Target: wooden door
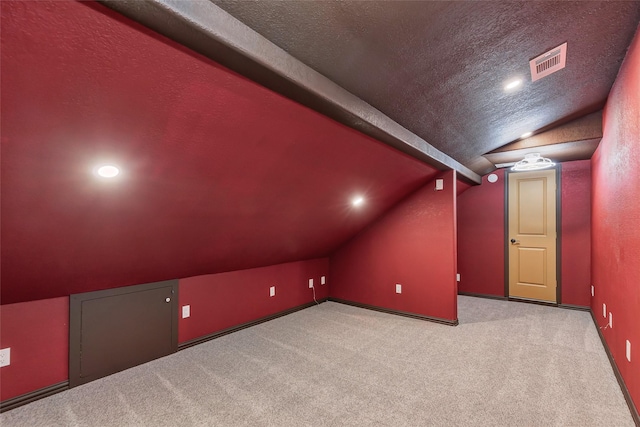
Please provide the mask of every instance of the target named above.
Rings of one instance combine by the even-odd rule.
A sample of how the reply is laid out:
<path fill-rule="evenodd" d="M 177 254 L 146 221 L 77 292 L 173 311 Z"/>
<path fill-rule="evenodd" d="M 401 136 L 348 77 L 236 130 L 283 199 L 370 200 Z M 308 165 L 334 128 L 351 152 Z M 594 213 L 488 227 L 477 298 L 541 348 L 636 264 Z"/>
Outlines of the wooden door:
<path fill-rule="evenodd" d="M 508 211 L 509 297 L 513 297 L 557 303 L 556 286 L 556 169 L 508 173 Z"/>
<path fill-rule="evenodd" d="M 85 383 L 172 353 L 177 351 L 177 280 L 173 280 L 87 293 L 71 295 L 70 302 L 70 355 L 69 374 L 71 387 Z"/>

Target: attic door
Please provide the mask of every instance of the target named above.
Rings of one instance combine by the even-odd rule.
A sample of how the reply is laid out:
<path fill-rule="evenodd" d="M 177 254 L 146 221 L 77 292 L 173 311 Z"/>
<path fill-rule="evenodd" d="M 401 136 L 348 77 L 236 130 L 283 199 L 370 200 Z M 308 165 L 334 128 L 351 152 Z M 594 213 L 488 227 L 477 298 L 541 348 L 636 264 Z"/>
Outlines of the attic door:
<path fill-rule="evenodd" d="M 69 376 L 70 388 L 173 353 L 177 351 L 177 280 L 172 280 L 94 292 L 70 295 L 70 333 Z"/>

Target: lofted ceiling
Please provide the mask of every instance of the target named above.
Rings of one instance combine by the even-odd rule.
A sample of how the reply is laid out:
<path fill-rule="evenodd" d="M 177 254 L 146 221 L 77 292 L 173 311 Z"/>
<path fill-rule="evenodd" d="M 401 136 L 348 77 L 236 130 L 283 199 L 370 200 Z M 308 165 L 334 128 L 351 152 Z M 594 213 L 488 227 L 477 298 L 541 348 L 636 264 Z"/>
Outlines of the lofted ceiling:
<path fill-rule="evenodd" d="M 324 2 L 213 0 L 220 7 L 292 55 L 373 106 L 441 151 L 480 174 L 490 171 L 494 165 L 481 156 L 515 140 L 528 131 L 543 131 L 602 108 L 640 20 L 640 2 L 536 1 L 515 2 L 421 1 Z M 528 61 L 564 42 L 568 42 L 568 59 L 565 70 L 531 83 Z M 503 91 L 503 83 L 515 77 L 525 78 L 523 87 L 511 93 Z M 587 139 L 577 132 L 574 140 L 555 139 L 556 143 L 574 143 Z"/>
<path fill-rule="evenodd" d="M 161 280 L 241 269 L 326 256 L 404 197 L 435 177 L 439 170 L 269 90 L 153 32 L 96 3 L 1 1 L 2 185 L 1 251 L 3 304 Z M 123 172 L 112 181 L 95 178 L 93 168 L 101 163 L 116 163 Z M 366 201 L 356 208 L 350 201 L 360 194 Z"/>
<path fill-rule="evenodd" d="M 524 132 L 543 133 L 602 109 L 640 19 L 640 1 L 534 1 L 514 2 L 492 1 L 285 1 L 213 0 L 213 4 L 159 0 L 145 2 L 104 0 L 104 3 L 274 89 L 325 114 L 423 160 L 420 151 L 431 157 L 430 147 L 454 160 L 441 164 L 456 169 L 465 178 L 477 183 L 478 177 L 466 172 L 465 167 L 481 175 L 495 169 L 495 163 L 488 154 L 518 140 Z M 546 145 L 561 144 L 549 152 L 562 154 L 558 160 L 589 158 L 598 142 L 576 131 L 571 139 L 556 139 L 560 133 L 545 135 Z M 532 83 L 528 61 L 563 43 L 569 44 L 565 69 Z M 362 105 L 346 105 L 346 95 L 319 82 L 311 73 L 315 71 L 374 110 L 362 114 Z M 411 136 L 397 136 L 380 122 L 388 118 L 425 144 L 417 148 Z M 525 83 L 510 94 L 503 90 L 504 83 L 519 76 Z M 272 49 L 270 43 L 284 51 L 290 58 Z M 308 68 L 305 74 L 293 58 Z M 226 48 L 211 48 L 217 42 Z"/>

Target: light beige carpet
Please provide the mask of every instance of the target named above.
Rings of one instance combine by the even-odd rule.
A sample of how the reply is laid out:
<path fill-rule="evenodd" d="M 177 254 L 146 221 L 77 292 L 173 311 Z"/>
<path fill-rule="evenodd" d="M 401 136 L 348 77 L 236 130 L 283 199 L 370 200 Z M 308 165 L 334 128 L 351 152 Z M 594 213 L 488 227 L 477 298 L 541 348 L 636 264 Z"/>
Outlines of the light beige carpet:
<path fill-rule="evenodd" d="M 267 322 L 1 414 L 1 426 L 395 426 L 634 426 L 631 417 L 589 314 L 584 312 L 512 302 L 459 297 L 460 326 L 452 327 L 328 302 Z"/>

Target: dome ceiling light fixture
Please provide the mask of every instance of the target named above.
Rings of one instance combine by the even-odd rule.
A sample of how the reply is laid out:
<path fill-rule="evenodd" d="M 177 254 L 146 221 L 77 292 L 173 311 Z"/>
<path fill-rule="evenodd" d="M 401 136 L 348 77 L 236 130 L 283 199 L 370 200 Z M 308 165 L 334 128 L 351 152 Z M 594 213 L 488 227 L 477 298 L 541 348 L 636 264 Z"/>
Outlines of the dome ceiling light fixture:
<path fill-rule="evenodd" d="M 526 171 L 539 170 L 549 168 L 555 166 L 554 162 L 547 158 L 541 157 L 540 153 L 531 153 L 525 155 L 524 159 L 517 162 L 511 169 L 513 171 Z"/>

